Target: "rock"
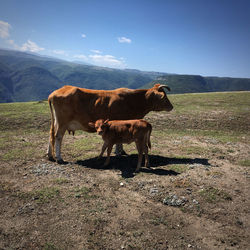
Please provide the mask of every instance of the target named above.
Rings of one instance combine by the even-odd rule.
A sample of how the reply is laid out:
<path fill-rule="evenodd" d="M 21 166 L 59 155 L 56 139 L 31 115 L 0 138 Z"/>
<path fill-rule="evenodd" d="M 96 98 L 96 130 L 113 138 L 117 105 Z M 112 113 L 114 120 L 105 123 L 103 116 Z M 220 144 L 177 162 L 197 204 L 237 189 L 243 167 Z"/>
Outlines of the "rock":
<path fill-rule="evenodd" d="M 59 173 L 65 174 L 65 168 L 63 166 L 59 166 L 54 164 L 44 163 L 40 163 L 31 167 L 32 168 L 31 173 L 32 173 L 38 176 Z"/>
<path fill-rule="evenodd" d="M 196 200 L 194 198 L 192 202 L 197 205 L 200 203 Z"/>
<path fill-rule="evenodd" d="M 150 192 L 151 195 L 154 195 L 158 193 L 159 192 L 158 188 L 154 187 L 152 188 L 151 188 L 149 192 Z"/>
<path fill-rule="evenodd" d="M 166 197 L 163 201 L 163 204 L 171 206 L 184 206 L 186 204 L 187 200 L 184 196 L 180 197 L 180 199 L 177 195 L 173 194 L 170 194 L 170 195 Z"/>
<path fill-rule="evenodd" d="M 28 203 L 23 206 L 24 207 L 19 208 L 16 214 L 18 215 L 26 213 L 29 213 L 33 211 L 34 210 L 34 206 L 33 208 L 32 204 Z"/>

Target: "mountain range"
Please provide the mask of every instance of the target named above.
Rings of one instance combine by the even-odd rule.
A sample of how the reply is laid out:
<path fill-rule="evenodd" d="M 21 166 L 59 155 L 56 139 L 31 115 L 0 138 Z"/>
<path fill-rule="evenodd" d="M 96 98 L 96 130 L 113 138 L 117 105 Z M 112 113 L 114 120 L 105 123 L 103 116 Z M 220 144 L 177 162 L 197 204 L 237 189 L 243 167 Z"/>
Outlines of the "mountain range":
<path fill-rule="evenodd" d="M 222 91 L 250 90 L 250 79 L 217 77 L 205 77 L 193 75 L 182 75 L 170 74 L 159 72 L 151 72 L 128 69 L 123 70 L 101 67 L 74 62 L 70 62 L 54 58 L 18 51 L 0 49 L 0 102 L 17 102 L 43 100 L 47 98 L 52 91 L 67 84 L 92 89 L 102 89 L 107 90 L 121 87 L 134 88 L 132 89 L 151 87 L 155 82 L 169 85 L 172 89 L 172 93 L 186 93 L 199 92 Z"/>

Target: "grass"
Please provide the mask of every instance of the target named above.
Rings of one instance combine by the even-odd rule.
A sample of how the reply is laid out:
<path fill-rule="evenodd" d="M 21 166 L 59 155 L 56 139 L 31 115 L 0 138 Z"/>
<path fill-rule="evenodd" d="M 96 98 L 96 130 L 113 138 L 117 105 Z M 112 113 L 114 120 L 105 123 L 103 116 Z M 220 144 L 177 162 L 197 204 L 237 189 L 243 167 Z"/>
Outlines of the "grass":
<path fill-rule="evenodd" d="M 224 217 L 210 218 L 215 211 L 225 205 L 231 206 L 230 200 L 234 199 L 232 187 L 238 183 L 230 182 L 231 178 L 227 179 L 226 164 L 231 161 L 245 167 L 250 166 L 248 151 L 250 144 L 250 117 L 249 113 L 250 101 L 250 92 L 240 93 L 218 93 L 173 95 L 169 96 L 175 108 L 171 113 L 163 112 L 152 112 L 144 118 L 153 125 L 151 158 L 154 169 L 150 170 L 143 168 L 139 175 L 129 175 L 132 167 L 126 165 L 136 165 L 137 157 L 112 158 L 113 165 L 109 168 L 101 168 L 105 158 L 98 161 L 92 158 L 98 156 L 103 142 L 99 135 L 77 131 L 75 137 L 67 135 L 63 138 L 62 157 L 70 164 L 61 166 L 45 160 L 44 156 L 46 152 L 49 134 L 50 116 L 47 102 L 0 104 L 0 160 L 3 166 L 0 170 L 3 177 L 0 187 L 6 197 L 4 207 L 6 221 L 5 226 L 14 224 L 15 230 L 10 227 L 6 231 L 10 239 L 16 242 L 26 239 L 22 231 L 31 233 L 26 237 L 28 241 L 33 242 L 35 236 L 30 232 L 35 232 L 33 222 L 35 222 L 36 231 L 41 240 L 37 241 L 40 249 L 58 249 L 65 240 L 65 248 L 73 248 L 85 243 L 87 249 L 106 248 L 119 249 L 119 247 L 140 249 L 144 248 L 163 249 L 159 242 L 168 240 L 169 248 L 184 249 L 187 245 L 180 236 L 186 237 L 189 228 L 176 226 L 182 220 L 190 226 L 190 219 L 198 215 L 206 225 L 211 226 L 211 221 L 216 220 L 216 225 L 222 221 L 227 229 L 231 226 Z M 170 192 L 187 197 L 188 203 L 180 209 L 163 207 L 162 200 L 166 193 Z M 48 174 L 37 176 L 31 170 L 42 162 L 48 166 Z M 123 147 L 128 154 L 137 154 L 135 143 Z M 20 209 L 28 204 L 34 208 L 31 213 L 28 209 L 25 213 L 13 216 Z M 190 171 L 190 166 L 197 164 L 205 165 L 212 164 L 208 169 L 197 166 Z M 159 191 L 154 197 L 149 191 L 155 184 Z M 244 189 L 238 199 L 243 201 L 247 193 Z M 21 246 L 16 243 L 16 247 L 29 248 L 25 245 Z M 84 161 L 83 165 L 77 163 L 78 159 Z M 193 198 L 197 198 L 198 204 L 192 202 Z M 196 231 L 189 237 L 195 239 Z M 234 168 L 236 174 L 241 174 L 239 170 Z M 245 218 L 241 210 L 239 216 Z M 40 205 L 45 212 L 41 214 Z M 53 232 L 53 238 L 49 236 Z M 198 191 L 201 186 L 205 187 Z M 14 207 L 12 202 L 16 202 Z"/>
<path fill-rule="evenodd" d="M 243 159 L 245 160 L 241 160 L 239 163 L 239 165 L 249 167 L 250 165 L 250 159 Z"/>
<path fill-rule="evenodd" d="M 43 250 L 56 250 L 60 249 L 56 247 L 53 243 L 48 242 L 46 243 L 45 244 L 43 248 Z"/>
<path fill-rule="evenodd" d="M 68 179 L 64 178 L 56 178 L 53 182 L 57 184 L 62 185 L 70 182 Z"/>
<path fill-rule="evenodd" d="M 212 187 L 207 187 L 199 192 L 200 196 L 204 198 L 207 202 L 212 203 L 223 200 L 232 200 L 232 199 L 231 195 L 224 191 L 225 190 L 220 190 L 216 188 Z"/>
<path fill-rule="evenodd" d="M 197 113 L 209 111 L 211 110 L 216 111 L 232 111 L 236 113 L 241 113 L 247 111 L 249 112 L 249 92 L 228 92 L 220 93 L 216 92 L 214 93 L 206 93 L 188 94 L 174 95 L 170 95 L 171 102 L 175 103 L 175 107 L 177 114 L 185 114 L 197 112 Z M 237 103 L 237 105 L 232 105 L 233 103 Z"/>
<path fill-rule="evenodd" d="M 201 140 L 215 140 L 219 143 L 245 142 L 250 141 L 250 133 L 246 126 L 250 121 L 250 116 L 245 113 L 249 111 L 250 101 L 250 92 L 233 92 L 231 93 L 217 93 L 195 94 L 171 95 L 171 100 L 174 105 L 174 109 L 171 113 L 159 112 L 152 112 L 147 115 L 145 119 L 149 120 L 153 126 L 152 139 L 151 137 L 152 147 L 150 154 L 164 155 L 168 147 L 168 141 L 179 140 L 181 145 L 176 144 L 176 149 L 179 150 L 178 155 L 183 155 L 188 156 L 192 155 L 207 156 L 218 151 L 223 155 L 227 153 L 216 149 L 216 145 L 206 148 L 199 145 L 190 145 L 190 140 L 197 137 Z M 23 160 L 45 155 L 49 133 L 50 116 L 47 101 L 41 102 L 16 103 L 0 104 L 0 133 L 0 159 L 5 162 L 19 160 Z M 80 160 L 84 158 L 92 158 L 98 156 L 103 142 L 100 136 L 93 134 L 89 134 L 78 130 L 75 137 L 66 135 L 63 141 L 62 154 L 71 155 L 71 159 Z M 135 146 L 136 145 L 132 144 L 125 147 L 129 154 L 137 154 Z M 247 159 L 239 162 L 240 165 L 249 166 L 249 162 Z M 206 117 L 210 117 L 218 122 L 213 123 L 206 121 Z M 239 114 L 243 116 L 238 121 L 229 117 L 237 118 Z M 191 137 L 183 143 L 183 137 Z M 241 127 L 243 122 L 245 125 L 245 130 Z M 181 168 L 178 172 L 182 172 Z"/>
<path fill-rule="evenodd" d="M 31 194 L 34 197 L 32 198 L 38 202 L 36 203 L 47 203 L 54 199 L 58 199 L 60 196 L 60 190 L 56 187 L 46 187 L 41 189 L 33 191 Z"/>
<path fill-rule="evenodd" d="M 182 152 L 183 152 L 188 155 L 193 155 L 191 154 L 198 155 L 203 155 L 207 152 L 207 148 L 202 147 L 198 146 L 184 146 L 186 147 L 182 147 Z"/>
<path fill-rule="evenodd" d="M 168 169 L 174 171 L 178 173 L 183 173 L 187 171 L 188 170 L 188 166 L 183 164 L 173 164 L 169 166 Z"/>
<path fill-rule="evenodd" d="M 82 198 L 86 200 L 87 199 L 95 198 L 95 196 L 91 195 L 91 190 L 89 188 L 85 187 L 79 187 L 75 189 L 74 192 L 74 197 L 77 198 Z"/>
<path fill-rule="evenodd" d="M 210 176 L 214 178 L 221 178 L 224 174 L 222 172 L 218 171 L 210 171 L 205 174 L 208 176 Z"/>

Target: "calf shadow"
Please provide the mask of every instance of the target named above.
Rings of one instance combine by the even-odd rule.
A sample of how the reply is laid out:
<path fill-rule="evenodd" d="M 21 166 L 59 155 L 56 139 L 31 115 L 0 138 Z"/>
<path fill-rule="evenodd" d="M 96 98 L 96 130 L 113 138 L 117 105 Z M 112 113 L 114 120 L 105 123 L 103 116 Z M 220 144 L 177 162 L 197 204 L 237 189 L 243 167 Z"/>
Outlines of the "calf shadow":
<path fill-rule="evenodd" d="M 130 178 L 134 177 L 134 172 L 137 164 L 138 154 L 132 154 L 132 155 L 117 157 L 119 156 L 111 156 L 110 166 L 104 167 L 103 165 L 106 157 L 101 158 L 103 159 L 92 158 L 84 160 L 79 160 L 75 163 L 84 167 L 96 169 L 101 169 L 105 170 L 110 169 L 117 169 L 121 171 L 121 176 L 124 178 Z M 162 156 L 156 155 L 149 155 L 150 164 L 151 168 L 147 168 L 141 167 L 140 172 L 166 176 L 175 176 L 181 173 L 172 170 L 168 170 L 157 167 L 173 164 L 199 164 L 209 166 L 208 159 L 198 158 L 170 158 Z M 142 167 L 144 163 L 143 161 Z"/>

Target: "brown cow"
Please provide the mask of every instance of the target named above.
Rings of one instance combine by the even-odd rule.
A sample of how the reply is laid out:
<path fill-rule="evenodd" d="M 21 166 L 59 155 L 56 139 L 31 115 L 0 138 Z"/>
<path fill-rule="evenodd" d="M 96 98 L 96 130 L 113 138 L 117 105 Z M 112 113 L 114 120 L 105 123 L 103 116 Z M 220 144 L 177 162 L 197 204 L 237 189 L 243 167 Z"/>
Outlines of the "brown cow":
<path fill-rule="evenodd" d="M 74 132 L 77 130 L 83 130 L 89 132 L 95 132 L 95 129 L 90 127 L 87 123 L 93 122 L 99 119 L 121 120 L 142 119 L 145 115 L 151 111 L 171 111 L 173 107 L 166 95 L 166 90 L 170 90 L 169 86 L 157 84 L 149 89 L 139 89 L 135 90 L 123 88 L 112 90 L 93 90 L 75 87 L 73 86 L 65 86 L 51 93 L 48 98 L 51 114 L 51 120 L 50 137 L 48 151 L 48 156 L 50 160 L 53 160 L 54 152 L 54 145 L 56 150 L 56 159 L 58 163 L 63 163 L 61 155 L 61 142 L 66 130 Z"/>
<path fill-rule="evenodd" d="M 136 172 L 138 172 L 141 166 L 142 158 L 144 152 L 145 156 L 145 167 L 149 167 L 148 152 L 148 148 L 152 149 L 151 148 L 150 136 L 152 129 L 152 125 L 144 120 L 114 120 L 112 121 L 100 119 L 93 123 L 91 121 L 88 125 L 96 129 L 97 133 L 102 136 L 104 143 L 99 157 L 100 159 L 107 148 L 107 158 L 104 164 L 106 167 L 110 162 L 110 155 L 114 144 L 126 143 L 129 144 L 132 142 L 135 142 L 138 152 L 138 161 L 137 165 Z"/>

